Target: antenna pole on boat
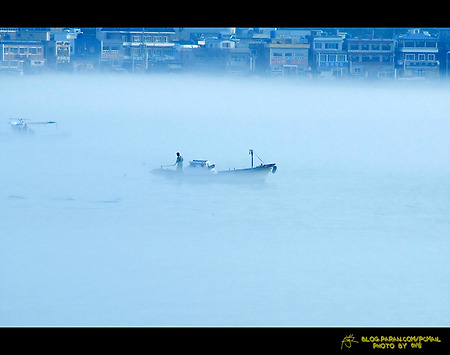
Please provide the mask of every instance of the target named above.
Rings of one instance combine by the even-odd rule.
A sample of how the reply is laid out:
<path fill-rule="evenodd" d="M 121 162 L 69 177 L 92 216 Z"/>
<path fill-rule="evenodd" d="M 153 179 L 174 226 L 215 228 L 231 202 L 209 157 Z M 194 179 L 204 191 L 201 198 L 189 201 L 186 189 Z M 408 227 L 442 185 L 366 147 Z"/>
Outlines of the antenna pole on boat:
<path fill-rule="evenodd" d="M 250 148 L 249 153 L 251 156 L 251 166 L 253 169 L 253 149 L 251 149 Z"/>

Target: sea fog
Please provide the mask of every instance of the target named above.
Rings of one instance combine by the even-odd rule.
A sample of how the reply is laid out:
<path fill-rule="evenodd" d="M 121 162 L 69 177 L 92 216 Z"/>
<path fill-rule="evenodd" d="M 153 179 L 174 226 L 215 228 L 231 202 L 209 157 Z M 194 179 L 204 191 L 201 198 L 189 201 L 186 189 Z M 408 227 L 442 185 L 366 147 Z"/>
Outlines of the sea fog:
<path fill-rule="evenodd" d="M 175 75 L 60 75 L 0 77 L 0 326 L 446 326 L 450 317 L 450 139 L 450 86 L 448 82 L 415 81 L 407 82 L 312 81 Z M 250 148 L 266 163 L 277 163 L 278 170 L 261 185 L 176 182 L 152 175 L 150 170 L 174 163 L 179 150 L 186 164 L 193 159 L 209 159 L 220 169 L 250 167 Z M 26 118 L 35 121 L 56 121 L 50 125 L 32 125 L 33 135 L 16 134 L 9 125 L 8 118 Z"/>

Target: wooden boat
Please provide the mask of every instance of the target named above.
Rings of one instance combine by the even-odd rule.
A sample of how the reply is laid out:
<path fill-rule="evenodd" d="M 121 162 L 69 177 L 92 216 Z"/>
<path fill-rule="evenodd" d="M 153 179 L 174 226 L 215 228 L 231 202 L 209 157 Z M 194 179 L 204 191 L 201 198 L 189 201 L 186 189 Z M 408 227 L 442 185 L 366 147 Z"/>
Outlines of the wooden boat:
<path fill-rule="evenodd" d="M 251 167 L 247 168 L 243 168 L 223 170 L 216 170 L 215 165 L 208 160 L 202 160 L 198 159 L 190 161 L 188 166 L 181 171 L 172 168 L 162 167 L 159 169 L 154 169 L 151 173 L 169 178 L 190 181 L 219 182 L 245 183 L 248 182 L 264 182 L 269 172 L 276 173 L 277 167 L 275 163 L 267 164 L 261 161 L 260 165 L 254 167 L 253 160 L 254 151 L 249 149 L 249 153 L 251 156 Z"/>

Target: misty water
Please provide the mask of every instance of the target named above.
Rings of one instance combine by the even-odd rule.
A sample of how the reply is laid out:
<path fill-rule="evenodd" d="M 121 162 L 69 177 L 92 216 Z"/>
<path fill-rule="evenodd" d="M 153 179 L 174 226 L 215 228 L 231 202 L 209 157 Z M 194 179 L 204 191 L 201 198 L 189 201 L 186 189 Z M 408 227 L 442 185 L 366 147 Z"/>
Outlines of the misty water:
<path fill-rule="evenodd" d="M 444 82 L 420 82 L 294 81 L 263 78 L 200 77 L 186 75 L 49 75 L 0 78 L 0 326 L 435 326 L 450 325 L 450 86 Z M 177 150 L 182 153 L 185 163 L 193 159 L 209 159 L 219 169 L 249 167 L 249 148 L 266 163 L 277 163 L 277 173 L 268 175 L 265 184 L 214 184 L 165 180 L 149 171 L 175 162 Z M 13 116 L 38 121 L 56 121 L 57 125 L 33 126 L 35 135 L 15 134 L 7 122 Z"/>

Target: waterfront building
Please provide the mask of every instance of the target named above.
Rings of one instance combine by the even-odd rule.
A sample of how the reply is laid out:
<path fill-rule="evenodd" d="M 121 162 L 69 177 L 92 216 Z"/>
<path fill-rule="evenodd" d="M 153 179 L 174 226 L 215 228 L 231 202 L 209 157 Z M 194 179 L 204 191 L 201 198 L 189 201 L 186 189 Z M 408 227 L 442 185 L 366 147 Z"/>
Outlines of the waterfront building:
<path fill-rule="evenodd" d="M 47 62 L 48 66 L 54 69 L 59 70 L 70 70 L 71 43 L 69 40 L 60 38 L 62 40 L 52 40 L 46 43 L 47 45 Z"/>
<path fill-rule="evenodd" d="M 450 55 L 450 28 L 413 29 L 401 28 L 347 28 L 342 32 L 336 28 L 148 28 L 65 28 L 40 28 L 0 27 L 0 72 L 33 73 L 48 70 L 86 71 L 95 69 L 133 72 L 162 71 L 184 71 L 211 72 L 227 74 L 307 77 L 311 76 L 339 78 L 344 77 L 381 79 L 386 78 L 448 78 Z"/>
<path fill-rule="evenodd" d="M 347 51 L 349 59 L 349 75 L 353 77 L 374 78 L 389 78 L 393 79 L 395 77 L 394 56 L 394 39 L 364 38 L 349 38 L 347 41 Z"/>
<path fill-rule="evenodd" d="M 319 77 L 343 77 L 348 75 L 348 68 L 349 66 L 348 57 L 344 42 L 345 34 L 339 34 L 335 35 L 324 35 L 313 38 L 313 57 L 316 73 L 317 71 Z"/>
<path fill-rule="evenodd" d="M 78 72 L 83 71 L 91 71 L 98 68 L 101 49 L 101 45 L 100 41 L 96 37 L 96 28 L 81 28 L 82 32 L 76 37 L 74 45 L 74 50 L 71 54 L 71 62 L 73 63 L 73 67 L 74 71 Z"/>
<path fill-rule="evenodd" d="M 43 71 L 46 64 L 44 45 L 41 41 L 27 41 L 5 40 L 0 42 L 0 71 L 20 74 L 27 73 L 38 73 Z"/>
<path fill-rule="evenodd" d="M 433 79 L 438 78 L 439 74 L 438 47 L 438 40 L 437 36 L 432 35 L 425 31 L 418 29 L 413 29 L 408 31 L 408 33 L 396 36 L 397 45 L 396 56 L 396 67 L 399 78 L 424 78 Z"/>
<path fill-rule="evenodd" d="M 163 69 L 167 69 L 169 64 L 175 60 L 174 53 L 174 45 L 173 38 L 175 31 L 171 28 L 103 28 L 96 34 L 101 43 L 101 52 L 100 63 L 103 68 L 115 70 L 126 70 L 131 72 Z"/>
<path fill-rule="evenodd" d="M 270 43 L 266 46 L 269 48 L 270 72 L 272 76 L 306 76 L 310 70 L 308 60 L 308 54 L 310 47 L 306 40 L 302 40 L 298 38 L 284 37 L 272 38 Z"/>
<path fill-rule="evenodd" d="M 438 50 L 439 48 L 438 58 L 440 70 L 440 77 L 445 78 L 450 78 L 449 74 L 450 64 L 450 28 L 440 28 L 438 34 L 439 41 L 438 42 Z"/>

